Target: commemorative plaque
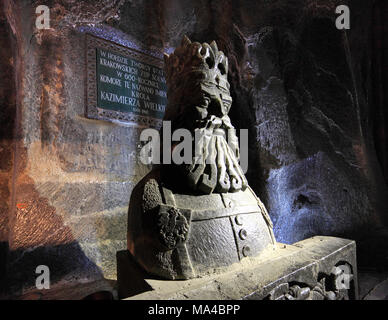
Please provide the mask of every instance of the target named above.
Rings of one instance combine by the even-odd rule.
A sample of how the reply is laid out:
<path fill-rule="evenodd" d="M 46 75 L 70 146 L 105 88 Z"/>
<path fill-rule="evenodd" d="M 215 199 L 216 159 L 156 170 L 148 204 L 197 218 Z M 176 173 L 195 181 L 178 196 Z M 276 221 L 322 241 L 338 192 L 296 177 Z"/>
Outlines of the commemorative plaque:
<path fill-rule="evenodd" d="M 160 127 L 167 103 L 167 89 L 162 60 L 144 53 L 89 35 L 87 35 L 87 101 L 86 116 L 93 119 L 108 120 L 118 120 L 143 126 Z"/>

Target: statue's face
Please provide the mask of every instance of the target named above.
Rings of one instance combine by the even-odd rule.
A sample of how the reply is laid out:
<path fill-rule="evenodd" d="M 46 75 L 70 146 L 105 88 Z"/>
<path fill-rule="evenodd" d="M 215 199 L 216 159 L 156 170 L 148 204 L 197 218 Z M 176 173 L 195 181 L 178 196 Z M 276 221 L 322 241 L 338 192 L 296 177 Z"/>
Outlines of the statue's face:
<path fill-rule="evenodd" d="M 202 119 L 207 118 L 205 117 L 215 116 L 219 118 L 222 118 L 228 114 L 232 103 L 232 98 L 231 98 L 229 90 L 223 87 L 211 83 L 203 82 L 200 85 L 201 96 L 202 100 L 200 105 L 197 107 L 198 111 L 201 115 Z"/>
<path fill-rule="evenodd" d="M 186 118 L 189 123 L 193 123 L 193 120 L 196 121 L 195 127 L 203 127 L 210 118 L 217 118 L 221 120 L 227 116 L 230 110 L 232 102 L 229 89 L 221 83 L 215 83 L 218 79 L 217 77 L 214 81 L 206 81 L 206 79 L 197 82 L 196 85 L 191 87 L 191 90 L 188 90 L 189 94 L 184 98 L 188 100 L 186 105 L 191 105 L 191 108 L 185 108 L 184 113 L 187 113 Z"/>
<path fill-rule="evenodd" d="M 218 81 L 216 76 L 216 81 L 207 81 L 204 78 L 197 82 L 194 90 L 188 91 L 191 95 L 188 94 L 184 97 L 190 101 L 189 107 L 184 108 L 185 122 L 191 124 L 190 128 L 202 138 L 194 141 L 196 151 L 191 165 L 184 165 L 180 166 L 188 180 L 188 185 L 194 189 L 202 191 L 203 193 L 222 192 L 235 192 L 240 190 L 244 190 L 247 186 L 247 182 L 241 169 L 238 162 L 238 140 L 233 127 L 230 122 L 228 115 L 232 102 L 229 89 Z M 228 144 L 227 137 L 231 139 Z"/>

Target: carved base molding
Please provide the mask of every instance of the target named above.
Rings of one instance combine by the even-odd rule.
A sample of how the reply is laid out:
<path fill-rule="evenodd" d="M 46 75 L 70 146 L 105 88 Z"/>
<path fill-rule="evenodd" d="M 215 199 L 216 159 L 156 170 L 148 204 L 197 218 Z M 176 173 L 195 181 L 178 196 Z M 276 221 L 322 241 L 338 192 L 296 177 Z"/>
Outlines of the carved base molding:
<path fill-rule="evenodd" d="M 327 237 L 315 237 L 290 245 L 278 244 L 276 249 L 265 252 L 257 258 L 247 258 L 232 267 L 228 272 L 201 278 L 182 281 L 164 280 L 156 279 L 144 272 L 133 260 L 128 251 L 120 251 L 117 255 L 118 277 L 118 289 L 120 298 L 147 300 L 152 299 L 174 299 L 223 300 L 228 299 L 245 300 L 329 300 L 358 299 L 357 267 L 356 262 L 356 245 L 354 241 L 339 238 Z"/>
<path fill-rule="evenodd" d="M 269 300 L 349 300 L 354 298 L 354 283 L 352 282 L 354 277 L 348 264 L 341 264 L 332 268 L 334 269 L 330 275 L 324 277 L 312 288 L 305 284 L 297 283 L 299 284 L 284 283 L 280 284 L 265 298 Z"/>

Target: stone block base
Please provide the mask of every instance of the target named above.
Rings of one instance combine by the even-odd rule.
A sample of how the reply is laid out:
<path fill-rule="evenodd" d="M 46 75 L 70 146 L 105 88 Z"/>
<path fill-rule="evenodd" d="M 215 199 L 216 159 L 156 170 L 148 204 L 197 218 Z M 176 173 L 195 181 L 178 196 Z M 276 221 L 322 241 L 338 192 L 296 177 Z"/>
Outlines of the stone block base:
<path fill-rule="evenodd" d="M 121 299 L 156 300 L 186 299 L 201 300 L 230 300 L 247 299 L 260 300 L 264 299 L 275 300 L 323 300 L 358 299 L 357 267 L 356 260 L 356 245 L 354 241 L 338 238 L 318 236 L 289 245 L 278 243 L 275 249 L 267 251 L 255 258 L 245 258 L 239 263 L 233 266 L 226 272 L 196 279 L 177 281 L 158 279 L 149 275 L 136 264 L 128 251 L 118 251 L 117 256 L 118 280 L 118 294 Z"/>

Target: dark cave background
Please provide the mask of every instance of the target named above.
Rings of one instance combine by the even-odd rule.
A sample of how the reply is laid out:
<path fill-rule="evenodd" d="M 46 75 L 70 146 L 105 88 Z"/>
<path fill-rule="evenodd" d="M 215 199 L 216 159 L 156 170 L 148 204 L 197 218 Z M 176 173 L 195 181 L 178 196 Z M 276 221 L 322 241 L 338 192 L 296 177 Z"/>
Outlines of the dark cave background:
<path fill-rule="evenodd" d="M 250 128 L 250 143 L 248 180 L 267 206 L 274 224 L 276 239 L 281 242 L 290 243 L 318 234 L 332 235 L 370 241 L 376 234 L 385 233 L 383 226 L 388 222 L 386 133 L 387 119 L 387 69 L 386 38 L 387 4 L 383 1 L 184 1 L 151 2 L 145 5 L 141 2 L 125 2 L 120 11 L 119 18 L 110 22 L 112 26 L 132 35 L 146 47 L 169 49 L 177 46 L 185 33 L 192 41 L 209 42 L 214 39 L 230 60 L 229 78 L 234 101 L 230 117 L 237 128 Z M 344 31 L 336 30 L 334 8 L 341 4 L 349 5 L 351 15 L 351 29 Z"/>
<path fill-rule="evenodd" d="M 64 57 L 73 57 L 84 51 L 82 33 L 91 32 L 119 42 L 124 37 L 138 48 L 161 56 L 165 52 L 170 53 L 186 34 L 192 41 L 205 42 L 216 40 L 219 48 L 229 57 L 229 78 L 233 100 L 230 116 L 235 127 L 249 129 L 249 165 L 247 175 L 250 184 L 265 204 L 273 221 L 277 242 L 291 243 L 316 235 L 333 235 L 357 240 L 359 268 L 388 270 L 388 195 L 387 94 L 388 3 L 384 0 L 245 0 L 224 1 L 152 0 L 82 0 L 20 1 L 1 0 L 0 11 L 0 178 L 0 272 L 8 288 L 31 276 L 31 270 L 26 267 L 47 252 L 60 268 L 55 279 L 63 279 L 72 269 L 79 274 L 67 281 L 74 282 L 93 271 L 97 278 L 102 276 L 93 263 L 102 258 L 102 270 L 115 270 L 114 253 L 125 247 L 125 233 L 116 226 L 126 224 L 126 211 L 119 217 L 105 219 L 98 225 L 111 232 L 103 232 L 86 256 L 78 233 L 79 225 L 87 229 L 94 220 L 85 215 L 76 226 L 65 227 L 56 215 L 58 208 L 72 215 L 79 202 L 89 193 L 97 193 L 84 207 L 96 212 L 103 209 L 93 207 L 100 192 L 110 207 L 127 205 L 132 187 L 145 172 L 136 167 L 136 175 L 126 177 L 128 184 L 123 188 L 111 183 L 73 186 L 51 185 L 36 186 L 25 177 L 29 146 L 34 139 L 56 149 L 62 141 L 74 146 L 61 151 L 59 158 L 64 164 L 68 153 L 70 159 L 64 168 L 69 172 L 86 170 L 71 166 L 71 154 L 90 142 L 72 114 L 82 113 L 83 61 L 74 61 L 71 67 Z M 42 223 L 51 226 L 43 231 L 29 234 L 21 232 L 19 210 L 15 207 L 19 197 L 38 204 L 30 212 Z M 58 108 L 52 101 L 53 94 L 49 90 L 40 96 L 39 86 L 51 86 L 56 72 L 53 65 L 59 60 L 58 69 L 67 71 L 55 78 L 60 98 L 80 85 L 79 100 L 63 99 Z M 42 34 L 34 32 L 34 10 L 39 3 L 51 7 L 53 30 Z M 351 30 L 337 30 L 335 8 L 342 4 L 350 6 Z M 135 135 L 130 129 L 111 129 L 124 140 Z M 70 195 L 61 202 L 49 194 L 55 191 Z M 57 241 L 45 244 L 46 234 L 57 234 Z M 107 241 L 116 240 L 115 246 L 99 246 L 99 241 Z M 129 165 L 118 169 L 123 176 Z M 26 244 L 20 250 L 18 243 Z M 37 67 L 35 60 L 43 66 Z"/>

